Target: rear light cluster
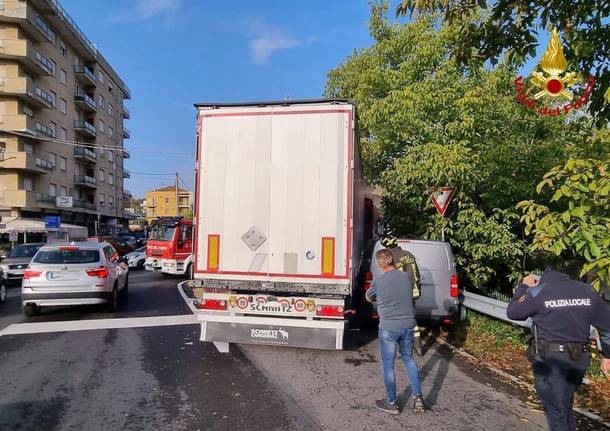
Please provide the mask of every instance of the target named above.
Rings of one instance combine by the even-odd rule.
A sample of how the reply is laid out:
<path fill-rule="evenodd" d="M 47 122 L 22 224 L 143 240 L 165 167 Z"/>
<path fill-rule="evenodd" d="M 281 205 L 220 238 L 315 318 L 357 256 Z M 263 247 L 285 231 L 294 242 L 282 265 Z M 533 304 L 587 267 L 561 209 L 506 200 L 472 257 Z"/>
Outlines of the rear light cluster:
<path fill-rule="evenodd" d="M 454 298 L 459 297 L 459 291 L 458 276 L 455 274 L 451 276 L 450 283 L 450 296 Z"/>
<path fill-rule="evenodd" d="M 318 305 L 316 308 L 316 315 L 323 317 L 344 317 L 344 306 L 322 305 Z"/>
<path fill-rule="evenodd" d="M 212 299 L 203 299 L 197 303 L 197 308 L 201 309 L 212 310 L 226 310 L 226 301 L 224 300 Z"/>
<path fill-rule="evenodd" d="M 42 271 L 37 271 L 28 269 L 24 271 L 23 276 L 24 279 L 28 279 L 35 278 L 39 277 L 42 273 Z"/>
<path fill-rule="evenodd" d="M 88 276 L 93 277 L 104 278 L 108 277 L 108 269 L 104 267 L 98 267 L 100 268 L 87 269 L 86 272 Z"/>

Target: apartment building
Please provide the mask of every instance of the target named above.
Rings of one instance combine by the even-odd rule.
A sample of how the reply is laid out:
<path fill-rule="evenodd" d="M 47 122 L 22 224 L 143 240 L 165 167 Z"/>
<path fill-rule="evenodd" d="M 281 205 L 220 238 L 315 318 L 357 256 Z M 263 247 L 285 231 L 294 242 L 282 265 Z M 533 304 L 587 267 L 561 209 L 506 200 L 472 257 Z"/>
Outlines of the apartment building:
<path fill-rule="evenodd" d="M 42 219 L 46 215 L 59 214 L 64 222 L 87 226 L 91 232 L 112 232 L 125 223 L 124 200 L 129 198 L 122 184 L 130 175 L 123 165 L 130 155 L 123 142 L 131 136 L 124 122 L 131 117 L 124 103 L 130 96 L 130 91 L 117 73 L 56 0 L 0 0 L 0 216 Z"/>
<path fill-rule="evenodd" d="M 173 217 L 177 216 L 188 217 L 192 216 L 192 201 L 193 196 L 191 192 L 187 190 L 173 186 L 167 186 L 150 191 L 146 193 L 146 198 L 144 204 L 146 211 L 146 219 L 149 223 L 161 217 Z"/>

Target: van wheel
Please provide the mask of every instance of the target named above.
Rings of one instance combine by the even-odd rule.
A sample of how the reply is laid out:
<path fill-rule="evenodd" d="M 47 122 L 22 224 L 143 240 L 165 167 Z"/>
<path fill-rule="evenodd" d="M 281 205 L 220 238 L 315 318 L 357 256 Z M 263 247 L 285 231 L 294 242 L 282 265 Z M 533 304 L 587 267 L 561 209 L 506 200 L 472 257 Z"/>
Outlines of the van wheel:
<path fill-rule="evenodd" d="M 39 306 L 38 308 L 35 304 L 29 303 L 23 307 L 23 312 L 27 317 L 31 317 L 37 315 L 39 312 Z"/>
<path fill-rule="evenodd" d="M 6 286 L 4 283 L 0 283 L 0 304 L 4 303 L 6 301 L 7 297 L 7 291 Z"/>
<path fill-rule="evenodd" d="M 106 312 L 111 313 L 117 312 L 116 311 L 118 307 L 118 297 L 117 286 L 115 285 L 112 292 L 112 296 L 111 297 L 106 305 Z"/>
<path fill-rule="evenodd" d="M 464 305 L 460 305 L 459 312 L 459 318 L 458 316 L 459 321 L 465 321 L 467 318 L 467 313 L 468 315 L 467 309 Z"/>

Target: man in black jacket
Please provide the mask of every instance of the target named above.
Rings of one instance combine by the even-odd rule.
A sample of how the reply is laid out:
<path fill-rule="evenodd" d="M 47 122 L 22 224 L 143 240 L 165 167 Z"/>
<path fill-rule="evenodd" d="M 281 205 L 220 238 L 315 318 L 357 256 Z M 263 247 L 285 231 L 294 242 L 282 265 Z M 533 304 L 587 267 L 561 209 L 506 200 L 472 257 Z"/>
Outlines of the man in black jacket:
<path fill-rule="evenodd" d="M 590 363 L 589 349 L 590 325 L 596 327 L 601 334 L 603 359 L 602 368 L 607 375 L 610 371 L 610 306 L 593 289 L 590 285 L 570 279 L 568 275 L 551 270 L 546 270 L 539 279 L 533 275 L 526 276 L 516 290 L 513 298 L 507 307 L 507 316 L 514 320 L 525 320 L 532 317 L 532 331 L 534 335 L 530 349 L 534 372 L 536 390 L 542 402 L 549 427 L 552 431 L 575 430 L 575 423 L 572 408 L 574 394 L 580 385 Z"/>

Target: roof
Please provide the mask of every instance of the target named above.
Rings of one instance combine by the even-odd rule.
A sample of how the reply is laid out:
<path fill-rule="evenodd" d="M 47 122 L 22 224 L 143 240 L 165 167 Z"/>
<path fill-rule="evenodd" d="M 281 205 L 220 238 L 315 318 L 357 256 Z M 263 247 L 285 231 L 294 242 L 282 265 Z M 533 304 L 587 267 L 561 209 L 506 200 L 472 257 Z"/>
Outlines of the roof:
<path fill-rule="evenodd" d="M 87 249 L 100 249 L 109 243 L 105 242 L 83 241 L 85 242 L 51 242 L 44 245 L 43 248 L 69 247 L 69 246 L 82 248 Z"/>
<path fill-rule="evenodd" d="M 303 99 L 293 100 L 289 99 L 270 101 L 257 101 L 235 102 L 222 102 L 218 103 L 214 102 L 207 102 L 194 104 L 196 108 L 203 107 L 259 107 L 271 105 L 282 106 L 286 106 L 306 104 L 318 104 L 322 103 L 341 104 L 354 104 L 356 103 L 348 99 L 338 98 L 332 98 L 326 99 L 323 98 L 319 99 Z"/>
<path fill-rule="evenodd" d="M 167 186 L 165 187 L 157 188 L 152 190 L 146 193 L 149 193 L 161 191 L 175 191 L 177 187 L 173 186 Z M 178 192 L 185 193 L 190 193 L 188 190 L 180 188 L 178 188 Z"/>
<path fill-rule="evenodd" d="M 15 217 L 10 219 L 4 219 L 1 223 L 6 225 L 5 228 L 0 228 L 0 234 L 4 233 L 8 233 L 11 231 L 33 233 L 42 233 L 46 232 L 45 224 L 44 220 Z M 87 227 L 70 224 L 62 222 L 59 229 L 61 231 L 68 231 L 71 237 L 79 236 L 83 238 L 86 237 L 88 232 Z"/>

